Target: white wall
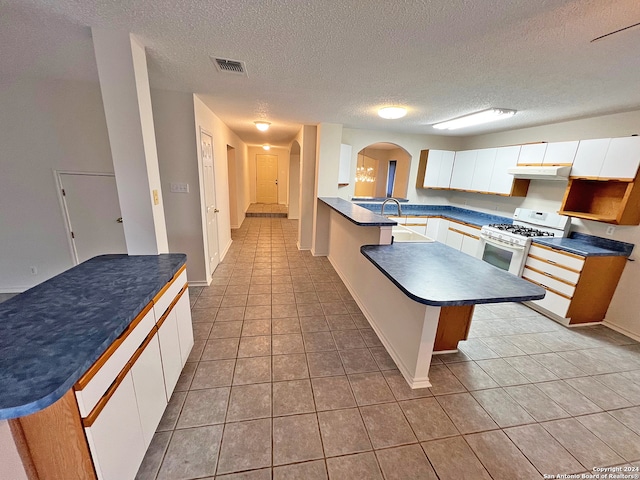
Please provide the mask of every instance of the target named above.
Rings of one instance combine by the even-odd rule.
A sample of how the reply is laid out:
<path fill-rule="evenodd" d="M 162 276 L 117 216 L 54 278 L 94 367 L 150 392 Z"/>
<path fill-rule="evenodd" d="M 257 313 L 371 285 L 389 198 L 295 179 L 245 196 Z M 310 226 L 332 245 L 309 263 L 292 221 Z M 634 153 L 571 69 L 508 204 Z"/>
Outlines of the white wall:
<path fill-rule="evenodd" d="M 298 229 L 298 247 L 302 250 L 311 250 L 313 234 L 313 220 L 315 204 L 315 186 L 317 126 L 305 125 L 299 132 L 295 139 L 301 147 L 300 195 L 300 217 Z"/>
<path fill-rule="evenodd" d="M 541 141 L 561 141 L 626 136 L 640 132 L 640 111 L 622 113 L 598 117 L 466 138 L 462 140 L 462 149 L 481 148 Z M 522 199 L 515 198 L 509 199 L 491 195 L 465 194 L 450 194 L 449 201 L 462 207 L 465 203 L 470 207 L 510 215 L 517 206 L 550 211 L 556 211 L 560 208 L 567 183 L 533 180 L 526 198 Z M 640 262 L 635 261 L 627 264 L 606 316 L 606 321 L 615 327 L 640 337 L 640 297 L 637 292 L 640 281 Z M 605 231 L 609 224 L 584 220 L 572 219 L 572 230 L 636 244 L 632 257 L 638 258 L 640 247 L 640 226 L 616 226 L 613 237 L 607 237 Z"/>
<path fill-rule="evenodd" d="M 0 479 L 16 480 L 27 480 L 27 476 L 23 466 L 10 430 L 8 422 L 4 420 L 0 420 Z"/>
<path fill-rule="evenodd" d="M 53 169 L 95 172 L 114 172 L 100 90 L 98 83 L 63 81 L 41 81 L 22 79 L 20 82 L 0 84 L 0 207 L 0 292 L 18 292 L 33 286 L 73 266 L 62 213 L 57 194 Z M 30 266 L 37 267 L 38 275 L 30 274 Z"/>
<path fill-rule="evenodd" d="M 220 211 L 218 218 L 218 236 L 221 260 L 231 245 L 231 234 L 229 210 L 229 186 L 227 155 L 227 145 L 236 148 L 236 159 L 240 159 L 239 163 L 244 164 L 248 154 L 246 144 L 222 122 L 218 116 L 213 113 L 197 95 L 193 95 L 195 118 L 195 140 L 199 139 L 201 127 L 213 136 L 214 150 L 214 166 L 217 207 Z M 202 169 L 199 160 L 198 169 Z M 205 225 L 203 216 L 203 226 Z"/>
<path fill-rule="evenodd" d="M 164 210 L 170 253 L 187 253 L 188 265 L 188 280 L 192 282 L 206 282 L 204 245 L 202 227 L 197 145 L 194 135 L 194 103 L 192 94 L 153 89 L 151 93 L 159 164 L 163 195 Z M 189 193 L 171 193 L 170 188 L 171 183 L 188 183 Z"/>
<path fill-rule="evenodd" d="M 300 169 L 301 165 L 300 146 L 295 142 L 293 143 L 290 156 L 289 167 L 289 192 L 288 215 L 288 219 L 299 219 L 300 213 Z"/>

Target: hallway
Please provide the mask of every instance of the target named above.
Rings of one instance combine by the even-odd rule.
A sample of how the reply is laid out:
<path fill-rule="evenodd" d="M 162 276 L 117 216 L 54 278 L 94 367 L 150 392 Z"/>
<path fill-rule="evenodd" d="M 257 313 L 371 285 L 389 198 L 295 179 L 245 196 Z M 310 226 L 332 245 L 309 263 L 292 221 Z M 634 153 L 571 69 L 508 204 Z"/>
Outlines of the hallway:
<path fill-rule="evenodd" d="M 640 466 L 640 344 L 603 326 L 569 330 L 519 304 L 477 306 L 469 340 L 461 343 L 459 353 L 434 357 L 430 374 L 433 388 L 411 391 L 326 257 L 315 257 L 296 248 L 297 221 L 266 218 L 247 218 L 240 229 L 233 231 L 233 246 L 214 274 L 211 287 L 190 287 L 196 343 L 137 478 L 162 480 L 193 479 L 354 479 L 534 479 L 546 474 L 591 472 L 592 468 L 616 465 Z"/>

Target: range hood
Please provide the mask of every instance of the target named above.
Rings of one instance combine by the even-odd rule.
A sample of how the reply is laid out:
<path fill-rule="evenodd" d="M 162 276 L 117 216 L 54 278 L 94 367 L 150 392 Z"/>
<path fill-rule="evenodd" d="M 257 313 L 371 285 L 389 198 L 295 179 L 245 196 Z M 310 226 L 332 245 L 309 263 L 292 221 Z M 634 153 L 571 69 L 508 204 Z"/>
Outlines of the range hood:
<path fill-rule="evenodd" d="M 506 171 L 510 174 L 514 175 L 515 178 L 551 180 L 567 180 L 568 177 L 571 170 L 571 166 L 519 166 L 510 168 Z"/>

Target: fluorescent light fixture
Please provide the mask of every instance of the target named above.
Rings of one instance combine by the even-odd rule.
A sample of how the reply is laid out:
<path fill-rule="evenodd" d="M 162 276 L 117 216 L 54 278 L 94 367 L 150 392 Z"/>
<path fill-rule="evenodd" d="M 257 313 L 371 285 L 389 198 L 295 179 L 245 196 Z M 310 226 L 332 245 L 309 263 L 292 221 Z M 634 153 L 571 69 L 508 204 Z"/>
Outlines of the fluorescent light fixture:
<path fill-rule="evenodd" d="M 270 148 L 270 145 L 266 144 L 261 147 L 266 151 L 270 150 L 271 146 Z"/>
<path fill-rule="evenodd" d="M 393 106 L 389 106 L 391 107 L 387 107 L 381 108 L 378 112 L 379 116 L 386 119 L 398 119 L 403 117 L 407 114 L 407 109 L 403 107 Z"/>
<path fill-rule="evenodd" d="M 261 131 L 266 131 L 269 129 L 270 125 L 270 123 L 265 121 L 255 121 L 254 123 L 257 129 Z"/>
<path fill-rule="evenodd" d="M 452 130 L 490 122 L 506 118 L 513 116 L 517 112 L 514 110 L 502 109 L 496 108 L 492 108 L 467 115 L 443 122 L 437 123 L 433 125 L 433 128 L 440 129 L 445 129 Z"/>

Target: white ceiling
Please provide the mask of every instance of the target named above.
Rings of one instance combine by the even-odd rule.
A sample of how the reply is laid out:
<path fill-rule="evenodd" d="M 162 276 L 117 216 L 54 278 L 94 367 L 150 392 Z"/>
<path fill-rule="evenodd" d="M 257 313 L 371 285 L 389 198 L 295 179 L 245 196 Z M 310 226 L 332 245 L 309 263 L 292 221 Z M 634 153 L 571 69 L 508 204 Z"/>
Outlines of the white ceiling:
<path fill-rule="evenodd" d="M 147 48 L 151 87 L 199 93 L 209 107 L 248 144 L 287 145 L 303 124 L 339 123 L 347 127 L 443 135 L 429 124 L 493 106 L 518 110 L 518 114 L 506 122 L 449 133 L 466 135 L 511 129 L 640 108 L 640 26 L 591 44 L 593 38 L 640 21 L 639 0 L 274 0 L 0 0 L 0 84 L 33 76 L 98 81 L 89 27 L 93 26 L 135 33 Z M 218 73 L 208 56 L 212 55 L 245 61 L 249 78 Z M 393 103 L 409 107 L 407 117 L 394 121 L 377 118 L 378 107 Z M 273 123 L 268 133 L 258 132 L 252 122 L 261 118 Z"/>

